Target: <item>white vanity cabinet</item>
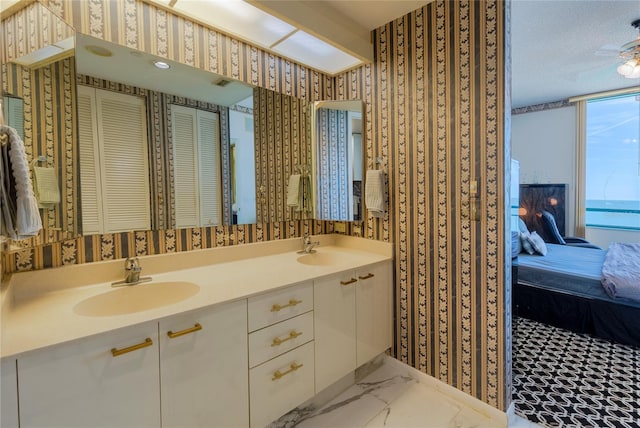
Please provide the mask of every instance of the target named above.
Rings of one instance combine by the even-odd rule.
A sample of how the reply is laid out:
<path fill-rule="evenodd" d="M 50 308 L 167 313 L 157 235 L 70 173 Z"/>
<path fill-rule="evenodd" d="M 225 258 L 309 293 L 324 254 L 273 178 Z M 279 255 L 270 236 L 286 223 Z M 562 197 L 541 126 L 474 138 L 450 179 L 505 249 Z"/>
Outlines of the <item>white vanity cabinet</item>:
<path fill-rule="evenodd" d="M 391 346 L 392 323 L 391 292 L 391 262 L 382 262 L 354 271 L 349 271 L 314 281 L 315 367 L 315 388 L 316 394 L 334 383 Z"/>
<path fill-rule="evenodd" d="M 249 423 L 249 412 L 247 332 L 247 301 L 243 300 L 224 304 L 160 320 L 159 324 L 160 340 L 160 372 L 162 405 L 162 427 L 246 427 Z"/>
<path fill-rule="evenodd" d="M 294 286 L 250 298 L 248 302 L 249 310 L 249 339 L 250 426 L 256 428 L 265 426 L 314 395 L 314 372 L 313 283 L 309 281 Z"/>
<path fill-rule="evenodd" d="M 18 421 L 18 394 L 16 358 L 5 358 L 0 361 L 0 372 L 1 376 L 0 393 L 0 427 L 5 428 L 16 428 L 19 426 Z"/>
<path fill-rule="evenodd" d="M 160 389 L 158 371 L 158 322 L 149 322 L 46 349 L 40 352 L 34 352 L 18 358 L 20 427 L 123 427 L 160 427 Z"/>
<path fill-rule="evenodd" d="M 356 361 L 358 367 L 380 354 L 392 346 L 392 330 L 393 326 L 392 313 L 392 279 L 391 262 L 383 262 L 358 270 L 356 274 L 358 281 L 356 288 Z"/>
<path fill-rule="evenodd" d="M 314 303 L 315 347 L 315 393 L 319 392 L 340 379 L 348 373 L 356 369 L 356 289 L 357 279 L 355 271 L 349 271 L 314 281 Z"/>

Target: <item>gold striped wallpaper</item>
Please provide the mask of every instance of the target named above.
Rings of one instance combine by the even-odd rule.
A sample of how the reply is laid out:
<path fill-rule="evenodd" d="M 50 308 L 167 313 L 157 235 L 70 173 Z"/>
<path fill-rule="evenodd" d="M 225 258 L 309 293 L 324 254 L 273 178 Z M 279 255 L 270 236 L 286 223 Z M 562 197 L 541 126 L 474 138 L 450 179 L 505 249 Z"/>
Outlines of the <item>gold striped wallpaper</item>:
<path fill-rule="evenodd" d="M 0 33 L 4 41 L 2 45 L 2 63 L 5 64 L 10 61 L 22 57 L 47 46 L 75 35 L 75 30 L 48 9 L 43 7 L 37 3 L 33 3 L 7 18 L 3 17 L 3 27 Z"/>
<path fill-rule="evenodd" d="M 374 63 L 332 78 L 290 62 L 136 0 L 110 1 L 46 0 L 50 7 L 80 32 L 186 63 L 255 85 L 312 101 L 320 99 L 364 99 L 366 103 L 366 134 L 367 166 L 372 169 L 378 156 L 388 174 L 389 212 L 382 219 L 367 218 L 366 238 L 395 242 L 395 356 L 407 363 L 499 409 L 506 410 L 510 402 L 510 273 L 505 242 L 506 219 L 505 184 L 508 174 L 508 119 L 506 57 L 507 26 L 509 2 L 494 0 L 435 1 L 374 31 Z M 30 263 L 21 266 L 18 253 L 11 262 L 11 270 L 92 261 L 99 257 L 118 258 L 134 251 L 139 254 L 178 251 L 199 245 L 212 246 L 239 243 L 283 238 L 304 233 L 331 233 L 333 222 L 293 221 L 289 222 L 205 229 L 166 230 L 82 238 L 36 249 Z M 468 220 L 471 182 L 478 181 L 481 220 Z M 349 233 L 358 234 L 358 229 L 349 224 Z"/>
<path fill-rule="evenodd" d="M 510 380 L 505 378 L 505 338 L 510 327 L 506 318 L 505 235 L 505 163 L 504 108 L 505 104 L 504 47 L 504 1 L 436 1 L 375 31 L 376 60 L 373 69 L 371 98 L 366 99 L 372 110 L 368 116 L 380 151 L 374 153 L 385 159 L 390 170 L 391 218 L 390 222 L 396 254 L 396 354 L 398 358 L 500 409 L 506 409 L 510 400 Z M 469 219 L 470 184 L 478 181 L 481 217 L 478 222 Z"/>
<path fill-rule="evenodd" d="M 31 70 L 16 64 L 2 64 L 2 80 L 9 93 L 23 99 L 24 111 L 25 149 L 29 162 L 42 156 L 46 157 L 46 162 L 39 162 L 38 165 L 53 168 L 57 171 L 58 183 L 61 193 L 61 202 L 52 209 L 44 209 L 40 211 L 43 222 L 43 230 L 36 237 L 13 243 L 20 246 L 32 246 L 55 242 L 77 234 L 80 219 L 76 204 L 77 195 L 79 188 L 76 131 L 76 108 L 75 63 L 74 58 L 67 58 L 39 68 Z"/>
<path fill-rule="evenodd" d="M 260 88 L 256 88 L 253 93 L 254 115 L 256 191 L 256 217 L 260 223 L 306 219 L 310 217 L 311 212 L 297 211 L 287 205 L 287 194 L 289 175 L 300 172 L 295 167 L 307 165 L 309 172 L 311 167 L 311 145 L 308 127 L 309 119 L 309 104 L 303 100 Z"/>

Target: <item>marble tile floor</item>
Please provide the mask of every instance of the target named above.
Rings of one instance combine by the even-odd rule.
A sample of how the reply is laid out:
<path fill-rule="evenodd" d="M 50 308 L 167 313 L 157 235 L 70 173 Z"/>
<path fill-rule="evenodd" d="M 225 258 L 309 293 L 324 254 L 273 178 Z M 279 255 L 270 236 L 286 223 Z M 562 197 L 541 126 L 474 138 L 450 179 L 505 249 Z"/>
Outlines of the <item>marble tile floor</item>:
<path fill-rule="evenodd" d="M 316 408 L 312 404 L 296 408 L 271 424 L 269 428 L 355 428 L 360 427 L 375 428 L 379 427 L 400 428 L 494 428 L 501 426 L 500 422 L 491 416 L 460 402 L 438 390 L 438 386 L 425 380 L 427 376 L 387 356 L 382 365 L 363 379 L 321 407 Z M 516 416 L 509 423 L 510 428 L 537 428 L 540 426 Z"/>

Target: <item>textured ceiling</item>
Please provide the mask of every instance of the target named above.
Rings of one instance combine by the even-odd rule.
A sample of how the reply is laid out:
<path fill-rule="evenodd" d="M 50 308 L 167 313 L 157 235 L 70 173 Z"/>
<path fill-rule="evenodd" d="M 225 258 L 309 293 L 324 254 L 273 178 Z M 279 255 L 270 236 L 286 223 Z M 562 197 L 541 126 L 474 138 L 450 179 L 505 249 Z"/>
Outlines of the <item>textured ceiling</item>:
<path fill-rule="evenodd" d="M 620 62 L 616 57 L 620 46 L 638 37 L 638 32 L 629 24 L 640 17 L 640 0 L 610 0 L 606 1 L 582 0 L 549 1 L 545 0 L 512 0 L 512 100 L 513 108 L 561 100 L 574 96 L 640 85 L 640 79 L 627 79 L 617 74 L 616 69 Z"/>
<path fill-rule="evenodd" d="M 368 30 L 373 30 L 409 13 L 429 3 L 432 0 L 321 0 L 322 3 L 326 4 L 340 13 L 347 16 Z M 315 0 L 306 0 L 309 1 L 317 1 Z"/>
<path fill-rule="evenodd" d="M 640 79 L 626 79 L 617 74 L 616 69 L 619 64 L 617 56 L 620 46 L 638 37 L 638 32 L 629 24 L 640 17 L 640 0 L 512 0 L 512 106 L 519 107 L 562 100 L 574 96 L 640 85 Z M 415 1 L 389 0 L 309 0 L 334 9 L 370 31 L 426 4 L 428 0 Z"/>

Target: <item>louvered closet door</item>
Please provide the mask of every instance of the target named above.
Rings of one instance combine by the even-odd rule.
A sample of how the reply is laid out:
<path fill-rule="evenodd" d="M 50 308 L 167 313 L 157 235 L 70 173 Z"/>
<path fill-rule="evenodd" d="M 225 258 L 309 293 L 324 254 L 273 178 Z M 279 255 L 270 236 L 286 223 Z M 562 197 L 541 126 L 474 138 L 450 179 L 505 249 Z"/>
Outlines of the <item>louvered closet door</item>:
<path fill-rule="evenodd" d="M 196 148 L 197 140 L 197 129 L 196 125 L 197 117 L 195 109 L 179 106 L 171 105 L 172 115 L 172 131 L 174 182 L 176 227 L 180 228 L 197 226 L 200 224 L 199 213 L 197 154 Z"/>
<path fill-rule="evenodd" d="M 219 114 L 205 111 L 197 110 L 198 134 L 199 176 L 200 214 L 201 226 L 207 226 L 218 225 L 222 223 L 221 214 L 221 170 L 220 147 Z"/>
<path fill-rule="evenodd" d="M 143 98 L 96 89 L 96 96 L 98 124 L 98 137 L 100 141 L 100 148 L 102 171 L 102 181 L 104 205 L 104 221 L 106 232 L 115 232 L 133 230 L 150 230 L 150 201 L 148 155 L 148 144 L 146 128 L 146 106 Z"/>
<path fill-rule="evenodd" d="M 104 226 L 102 212 L 102 194 L 99 177 L 101 177 L 97 131 L 97 119 L 95 111 L 95 89 L 83 86 L 77 87 L 78 132 L 78 142 L 80 158 L 80 176 L 82 220 L 82 233 L 86 235 L 104 232 Z"/>

